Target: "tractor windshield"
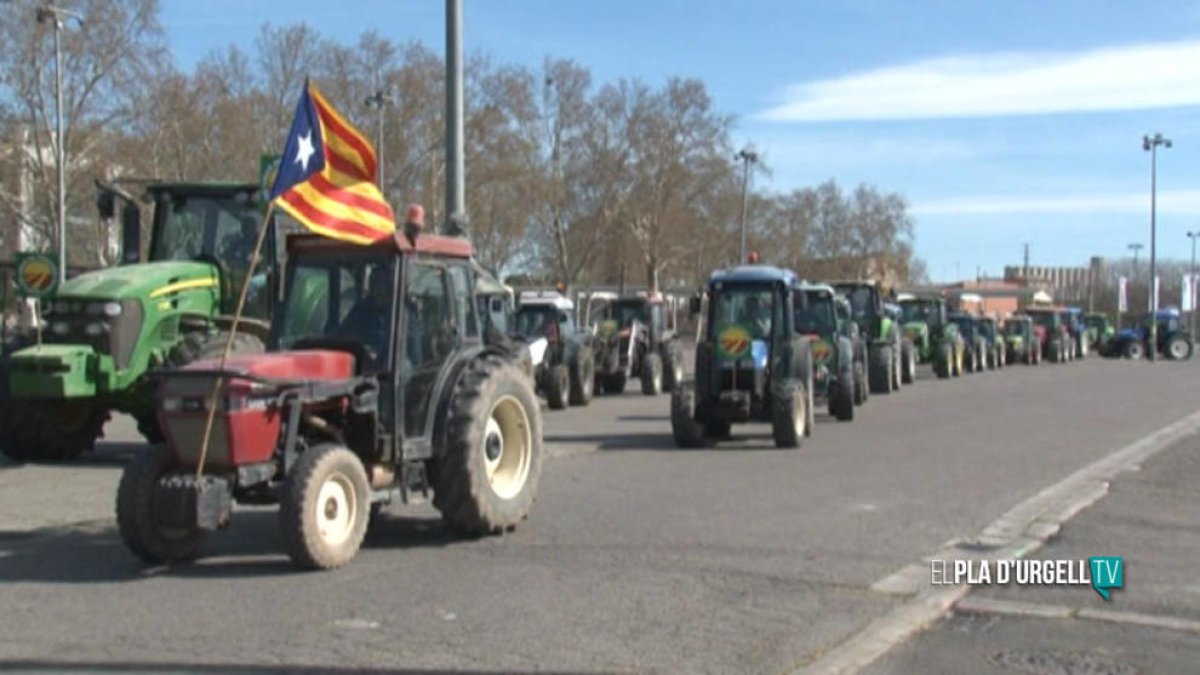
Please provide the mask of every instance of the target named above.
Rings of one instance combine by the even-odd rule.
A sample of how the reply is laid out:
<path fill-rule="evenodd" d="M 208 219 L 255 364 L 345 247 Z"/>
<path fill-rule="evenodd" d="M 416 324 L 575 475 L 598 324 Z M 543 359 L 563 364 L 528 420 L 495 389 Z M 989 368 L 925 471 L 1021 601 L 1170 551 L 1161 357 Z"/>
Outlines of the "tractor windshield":
<path fill-rule="evenodd" d="M 223 194 L 187 194 L 163 191 L 156 195 L 155 221 L 150 256 L 151 261 L 188 260 L 208 260 L 216 263 L 221 272 L 223 305 L 232 305 L 245 278 L 250 256 L 254 249 L 261 214 L 258 205 L 246 191 Z M 245 314 L 258 318 L 267 318 L 269 294 L 266 288 L 266 268 L 260 265 L 252 282 Z M 272 245 L 268 239 L 264 244 L 262 259 L 270 259 Z"/>
<path fill-rule="evenodd" d="M 733 325 L 740 325 L 748 331 L 752 339 L 769 339 L 772 334 L 772 327 L 782 321 L 782 307 L 774 301 L 776 294 L 774 288 L 760 285 L 747 285 L 745 286 L 728 286 L 717 292 L 712 311 L 714 326 L 719 327 Z"/>
<path fill-rule="evenodd" d="M 990 341 L 996 339 L 996 324 L 990 320 L 981 320 L 977 322 L 977 328 L 979 332 L 985 339 Z"/>
<path fill-rule="evenodd" d="M 631 325 L 635 319 L 641 323 L 645 324 L 649 324 L 650 320 L 647 303 L 642 301 L 624 302 L 619 301 L 612 304 L 610 309 L 611 313 L 611 319 L 616 321 L 620 327 L 627 327 Z"/>
<path fill-rule="evenodd" d="M 833 298 L 827 293 L 808 292 L 806 306 L 801 307 L 798 301 L 795 308 L 796 314 L 795 323 L 796 331 L 802 333 L 810 333 L 826 335 L 835 331 L 837 325 Z"/>
<path fill-rule="evenodd" d="M 921 322 L 936 326 L 941 323 L 941 316 L 939 303 L 932 301 L 912 301 L 902 303 L 901 308 L 904 323 L 915 322 Z"/>
<path fill-rule="evenodd" d="M 867 286 L 860 286 L 848 285 L 837 288 L 845 294 L 850 303 L 854 319 L 859 322 L 866 323 L 866 319 L 872 318 L 875 313 L 875 301 L 874 288 Z"/>
<path fill-rule="evenodd" d="M 1029 330 L 1029 325 L 1026 321 L 1014 320 L 1010 320 L 1005 323 L 1004 328 L 1005 335 L 1020 336 L 1024 336 L 1028 334 Z"/>
<path fill-rule="evenodd" d="M 519 309 L 516 318 L 516 330 L 519 335 L 529 338 L 548 337 L 557 325 L 558 312 L 555 308 L 547 306 L 540 307 L 534 306 L 526 306 Z"/>
<path fill-rule="evenodd" d="M 1035 312 L 1030 314 L 1033 323 L 1044 328 L 1053 329 L 1057 327 L 1057 315 L 1051 312 Z"/>
<path fill-rule="evenodd" d="M 284 349 L 304 347 L 305 343 L 345 343 L 367 361 L 362 366 L 369 368 L 387 364 L 393 323 L 394 257 L 386 252 L 368 249 L 359 252 L 340 248 L 299 252 L 292 268 L 282 312 L 277 316 L 276 325 L 279 348 Z M 361 353 L 355 345 L 361 345 Z"/>
<path fill-rule="evenodd" d="M 975 322 L 970 316 L 957 316 L 951 317 L 951 321 L 958 326 L 959 331 L 965 336 L 969 338 L 974 336 L 975 328 Z"/>

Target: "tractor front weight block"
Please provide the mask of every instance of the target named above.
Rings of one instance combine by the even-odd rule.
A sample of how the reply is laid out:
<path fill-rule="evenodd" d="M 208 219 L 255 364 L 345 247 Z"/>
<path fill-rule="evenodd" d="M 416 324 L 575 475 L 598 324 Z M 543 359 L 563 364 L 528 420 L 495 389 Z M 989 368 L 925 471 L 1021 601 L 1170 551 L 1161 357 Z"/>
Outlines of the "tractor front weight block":
<path fill-rule="evenodd" d="M 232 487 L 228 480 L 220 477 L 207 475 L 197 478 L 192 474 L 177 474 L 163 478 L 159 483 L 154 502 L 156 519 L 161 526 L 183 529 L 199 528 L 203 530 L 214 531 L 228 525 L 231 516 L 233 500 Z"/>

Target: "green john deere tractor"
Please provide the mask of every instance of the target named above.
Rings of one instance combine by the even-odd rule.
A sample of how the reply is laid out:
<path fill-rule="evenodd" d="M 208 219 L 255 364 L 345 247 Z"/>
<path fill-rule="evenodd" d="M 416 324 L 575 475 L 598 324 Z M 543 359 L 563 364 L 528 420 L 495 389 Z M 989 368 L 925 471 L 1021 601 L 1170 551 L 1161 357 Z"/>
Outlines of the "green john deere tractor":
<path fill-rule="evenodd" d="M 910 296 L 899 299 L 905 333 L 915 346 L 920 363 L 932 363 L 936 376 L 943 379 L 963 375 L 966 348 L 964 340 L 956 324 L 950 321 L 946 298 L 939 296 Z"/>
<path fill-rule="evenodd" d="M 903 334 L 896 322 L 886 311 L 884 300 L 885 293 L 881 284 L 872 280 L 838 281 L 829 283 L 839 293 L 850 301 L 854 319 L 868 341 L 868 378 L 871 393 L 887 393 L 900 389 L 901 385 L 915 382 L 916 356 L 913 345 Z"/>
<path fill-rule="evenodd" d="M 124 264 L 70 278 L 42 305 L 46 320 L 39 345 L 25 335 L 27 346 L 6 355 L 0 363 L 0 411 L 0 451 L 17 460 L 65 460 L 92 449 L 112 411 L 133 415 L 142 434 L 153 443 L 162 439 L 153 404 L 154 380 L 148 375 L 157 368 L 177 366 L 222 353 L 241 286 L 245 280 L 262 210 L 255 184 L 151 183 L 142 197 L 153 205 L 149 262 L 141 262 L 139 201 L 118 186 L 102 185 L 98 201 L 102 219 L 114 219 L 120 209 Z M 250 289 L 244 316 L 233 346 L 235 352 L 262 352 L 277 289 L 275 226 L 272 222 Z"/>

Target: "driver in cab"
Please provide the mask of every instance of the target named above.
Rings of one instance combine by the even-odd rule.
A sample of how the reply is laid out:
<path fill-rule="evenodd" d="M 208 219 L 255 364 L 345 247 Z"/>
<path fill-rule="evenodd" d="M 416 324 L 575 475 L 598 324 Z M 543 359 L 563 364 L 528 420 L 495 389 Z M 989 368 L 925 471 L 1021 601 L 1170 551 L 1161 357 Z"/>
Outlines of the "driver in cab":
<path fill-rule="evenodd" d="M 369 356 L 373 361 L 378 360 L 387 348 L 388 324 L 391 313 L 390 301 L 392 281 L 384 269 L 373 270 L 368 282 L 366 295 L 358 300 L 340 323 L 336 331 L 337 336 L 355 339 L 367 347 Z"/>

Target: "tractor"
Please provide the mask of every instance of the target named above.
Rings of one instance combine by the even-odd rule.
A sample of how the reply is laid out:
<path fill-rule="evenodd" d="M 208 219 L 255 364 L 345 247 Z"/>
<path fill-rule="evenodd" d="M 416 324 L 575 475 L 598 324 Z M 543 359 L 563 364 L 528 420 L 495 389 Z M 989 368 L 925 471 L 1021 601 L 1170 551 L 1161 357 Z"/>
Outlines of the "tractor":
<path fill-rule="evenodd" d="M 536 498 L 543 461 L 542 418 L 533 389 L 517 365 L 482 339 L 468 240 L 409 232 L 367 246 L 304 234 L 288 238 L 287 290 L 272 326 L 269 353 L 232 356 L 221 369 L 219 360 L 204 360 L 158 374 L 156 409 L 167 443 L 148 447 L 126 467 L 119 485 L 115 509 L 121 538 L 134 555 L 151 564 L 195 558 L 206 536 L 230 523 L 234 504 L 277 505 L 282 542 L 292 561 L 301 568 L 330 569 L 347 563 L 357 553 L 373 515 L 394 499 L 405 503 L 432 490 L 432 503 L 453 530 L 473 537 L 511 530 L 527 517 Z M 209 447 L 202 442 L 210 414 L 212 423 Z"/>
<path fill-rule="evenodd" d="M 642 394 L 655 396 L 663 391 L 672 391 L 683 378 L 683 349 L 674 334 L 674 326 L 661 293 L 617 298 L 606 304 L 603 315 L 597 319 L 593 347 L 595 354 L 595 390 L 602 393 L 617 394 L 623 393 L 628 379 L 640 379 Z"/>
<path fill-rule="evenodd" d="M 948 319 L 948 304 L 945 298 L 939 295 L 919 296 L 907 295 L 900 299 L 904 332 L 916 347 L 916 352 L 921 363 L 932 363 L 935 374 L 942 379 L 960 376 L 964 370 L 966 345 L 957 325 Z"/>
<path fill-rule="evenodd" d="M 1041 350 L 1044 357 L 1053 363 L 1065 363 L 1073 358 L 1074 352 L 1074 340 L 1067 325 L 1064 321 L 1062 311 L 1056 308 L 1048 307 L 1028 307 L 1025 312 L 1042 331 L 1039 336 L 1041 344 Z"/>
<path fill-rule="evenodd" d="M 885 308 L 883 287 L 879 282 L 870 280 L 836 281 L 829 284 L 839 293 L 845 296 L 851 304 L 854 320 L 863 331 L 868 342 L 868 377 L 871 393 L 888 393 L 899 389 L 901 385 L 915 382 L 917 358 L 913 343 L 904 336 L 899 326 Z"/>
<path fill-rule="evenodd" d="M 830 415 L 841 421 L 853 421 L 857 386 L 866 385 L 863 364 L 857 361 L 853 342 L 848 332 L 849 326 L 839 322 L 837 304 L 848 304 L 832 287 L 823 284 L 813 285 L 800 283 L 794 292 L 793 305 L 796 332 L 809 338 L 813 372 L 813 399 L 826 403 Z"/>
<path fill-rule="evenodd" d="M 981 372 L 988 368 L 993 347 L 990 339 L 979 328 L 977 318 L 973 315 L 959 312 L 949 314 L 949 319 L 958 329 L 964 343 L 964 362 L 966 372 L 971 373 Z"/>
<path fill-rule="evenodd" d="M 1039 365 L 1042 360 L 1042 349 L 1044 329 L 1033 322 L 1032 318 L 1026 315 L 1014 315 L 1005 320 L 1003 332 L 1006 343 L 1006 361 L 1010 364 L 1021 362 L 1027 365 Z"/>
<path fill-rule="evenodd" d="M 165 367 L 177 367 L 223 350 L 241 285 L 245 281 L 262 211 L 257 184 L 152 183 L 146 186 L 145 198 L 153 204 L 148 262 L 140 262 L 140 213 L 138 200 L 118 186 L 102 186 L 98 203 L 103 219 L 115 218 L 120 204 L 125 264 L 79 275 L 65 282 L 43 306 L 46 322 L 40 345 L 28 346 L 5 357 L 0 366 L 3 417 L 0 421 L 0 451 L 17 460 L 66 460 L 92 449 L 112 411 L 132 414 L 142 435 L 151 443 L 163 440 L 154 409 L 152 371 Z M 240 354 L 262 352 L 278 290 L 275 222 L 271 223 L 249 292 L 242 329 L 234 338 L 233 349 Z"/>
<path fill-rule="evenodd" d="M 978 332 L 983 336 L 986 347 L 985 355 L 987 369 L 995 369 L 1004 367 L 1007 359 L 1005 338 L 1001 333 L 997 319 L 993 316 L 982 315 L 977 317 L 976 322 Z"/>
<path fill-rule="evenodd" d="M 1179 310 L 1175 309 L 1162 309 L 1153 315 L 1147 314 L 1142 316 L 1134 326 L 1117 331 L 1112 339 L 1101 352 L 1103 356 L 1136 359 L 1144 358 L 1150 346 L 1150 335 L 1151 321 L 1156 321 L 1157 353 L 1164 355 L 1169 360 L 1179 361 L 1191 359 L 1194 349 L 1194 338 L 1183 326 Z"/>
<path fill-rule="evenodd" d="M 522 294 L 515 318 L 515 333 L 526 340 L 533 341 L 544 338 L 546 343 L 535 372 L 535 382 L 539 391 L 543 392 L 551 409 L 563 409 L 568 405 L 587 406 L 593 395 L 595 363 L 591 345 L 592 337 L 590 332 L 576 329 L 574 303 L 556 292 L 534 294 Z"/>
<path fill-rule="evenodd" d="M 810 339 L 796 333 L 794 311 L 797 280 L 793 272 L 765 265 L 754 265 L 714 271 L 707 282 L 706 302 L 693 298 L 692 313 L 701 315 L 695 356 L 694 381 L 683 382 L 671 394 L 671 420 L 674 440 L 680 448 L 706 447 L 728 436 L 733 423 L 756 421 L 771 423 L 775 446 L 796 449 L 813 430 L 813 367 Z"/>
<path fill-rule="evenodd" d="M 1089 347 L 1098 352 L 1103 352 L 1108 343 L 1114 336 L 1116 332 L 1115 328 L 1108 318 L 1106 314 L 1093 312 L 1085 314 L 1083 319 L 1087 330 Z"/>
<path fill-rule="evenodd" d="M 841 295 L 836 295 L 834 306 L 840 332 L 851 341 L 854 363 L 854 404 L 861 407 L 869 397 L 868 364 L 868 345 L 857 323 L 853 317 L 853 310 L 848 299 Z"/>

